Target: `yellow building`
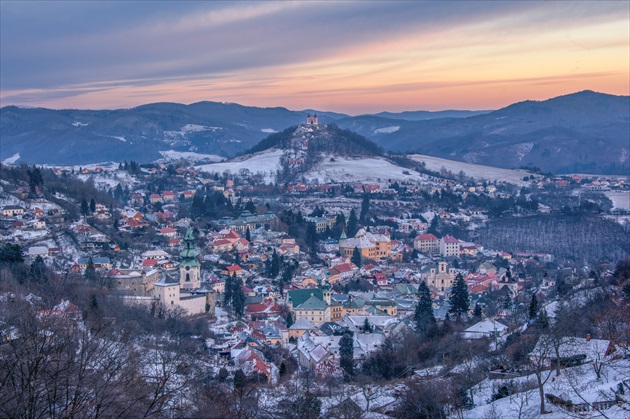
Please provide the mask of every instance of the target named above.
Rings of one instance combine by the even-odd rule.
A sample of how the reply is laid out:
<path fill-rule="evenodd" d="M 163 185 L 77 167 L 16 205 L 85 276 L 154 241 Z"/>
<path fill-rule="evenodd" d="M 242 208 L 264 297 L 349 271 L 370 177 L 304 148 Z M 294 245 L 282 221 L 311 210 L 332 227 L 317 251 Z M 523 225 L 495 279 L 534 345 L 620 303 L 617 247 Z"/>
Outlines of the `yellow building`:
<path fill-rule="evenodd" d="M 382 234 L 375 234 L 367 232 L 363 229 L 360 229 L 353 238 L 350 238 L 342 241 L 339 246 L 342 256 L 352 258 L 355 248 L 358 248 L 361 253 L 362 259 L 380 260 L 389 258 L 391 253 L 391 242 L 390 238 Z"/>

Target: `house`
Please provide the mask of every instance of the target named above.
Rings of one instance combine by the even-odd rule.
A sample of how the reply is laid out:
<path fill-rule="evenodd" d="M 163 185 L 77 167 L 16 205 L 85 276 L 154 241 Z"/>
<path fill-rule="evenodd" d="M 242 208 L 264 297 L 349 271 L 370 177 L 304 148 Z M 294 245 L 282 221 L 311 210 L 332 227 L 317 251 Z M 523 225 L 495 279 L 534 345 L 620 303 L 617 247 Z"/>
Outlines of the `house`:
<path fill-rule="evenodd" d="M 159 194 L 151 194 L 149 200 L 151 204 L 162 203 L 163 201 L 162 196 Z"/>
<path fill-rule="evenodd" d="M 248 304 L 245 309 L 245 315 L 252 320 L 267 319 L 265 318 L 279 316 L 282 312 L 282 307 L 276 302 L 272 300 L 268 300 L 261 303 L 256 303 Z"/>
<path fill-rule="evenodd" d="M 238 265 L 230 265 L 225 268 L 221 273 L 225 275 L 227 275 L 231 277 L 234 275 L 240 276 L 244 273 L 243 272 L 242 268 Z"/>
<path fill-rule="evenodd" d="M 303 335 L 308 331 L 315 330 L 318 328 L 304 316 L 296 321 L 293 325 L 289 327 L 289 337 L 295 339 L 299 338 Z"/>
<path fill-rule="evenodd" d="M 446 235 L 440 239 L 439 246 L 439 252 L 442 257 L 460 257 L 460 244 L 459 240 L 452 236 Z"/>
<path fill-rule="evenodd" d="M 24 215 L 25 211 L 26 210 L 22 207 L 17 205 L 9 205 L 2 208 L 2 215 L 5 216 L 19 216 Z"/>
<path fill-rule="evenodd" d="M 142 259 L 152 259 L 161 260 L 170 258 L 169 254 L 162 250 L 151 250 L 145 252 L 141 254 Z"/>
<path fill-rule="evenodd" d="M 175 200 L 175 193 L 172 191 L 163 191 L 161 194 L 163 202 L 171 202 Z"/>
<path fill-rule="evenodd" d="M 342 255 L 349 258 L 353 257 L 354 249 L 356 248 L 360 251 L 362 259 L 380 260 L 389 258 L 391 253 L 390 238 L 383 234 L 373 234 L 363 229 L 360 229 L 353 238 L 349 238 L 342 241 L 339 245 L 339 250 Z"/>
<path fill-rule="evenodd" d="M 49 256 L 49 248 L 45 246 L 31 246 L 33 247 L 29 247 L 26 256 L 32 259 L 34 259 L 38 256 L 45 258 Z"/>
<path fill-rule="evenodd" d="M 375 274 L 374 272 L 374 280 L 379 287 L 388 285 L 388 280 L 386 275 L 380 272 L 376 272 Z"/>
<path fill-rule="evenodd" d="M 93 257 L 92 260 L 95 269 L 111 269 L 111 264 L 110 259 L 107 257 Z M 86 269 L 90 258 L 82 257 L 84 258 L 79 258 L 77 262 L 79 266 L 82 270 Z"/>
<path fill-rule="evenodd" d="M 160 235 L 170 238 L 172 238 L 176 237 L 177 233 L 176 229 L 169 227 L 164 227 L 159 230 Z"/>
<path fill-rule="evenodd" d="M 292 310 L 296 320 L 303 318 L 307 319 L 316 326 L 319 326 L 331 320 L 330 308 L 326 301 L 319 299 L 312 294 L 309 298 L 298 306 L 294 306 Z"/>
<path fill-rule="evenodd" d="M 248 375 L 257 374 L 265 376 L 268 382 L 273 383 L 277 382 L 279 371 L 277 367 L 272 363 L 266 361 L 262 353 L 258 350 L 248 345 L 245 349 L 240 352 L 234 359 L 235 365 L 242 368 Z"/>
<path fill-rule="evenodd" d="M 493 319 L 487 319 L 473 325 L 466 329 L 460 334 L 462 338 L 467 339 L 496 338 L 505 335 L 508 331 L 508 326 L 505 325 Z"/>
<path fill-rule="evenodd" d="M 434 235 L 429 233 L 427 234 L 421 234 L 415 237 L 413 242 L 414 248 L 421 253 L 428 254 L 434 254 L 439 252 L 439 246 L 440 240 Z"/>

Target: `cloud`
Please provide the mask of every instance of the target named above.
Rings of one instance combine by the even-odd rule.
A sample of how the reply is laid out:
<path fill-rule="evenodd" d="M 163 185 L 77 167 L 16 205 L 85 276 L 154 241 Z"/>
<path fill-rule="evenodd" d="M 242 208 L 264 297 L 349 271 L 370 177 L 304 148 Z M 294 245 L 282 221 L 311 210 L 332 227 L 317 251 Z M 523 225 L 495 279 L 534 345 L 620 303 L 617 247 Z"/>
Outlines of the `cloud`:
<path fill-rule="evenodd" d="M 159 92 L 173 95 L 171 100 L 183 101 L 193 94 L 193 83 L 210 96 L 215 92 L 242 98 L 259 98 L 265 94 L 286 97 L 303 92 L 306 83 L 330 94 L 343 91 L 361 95 L 390 88 L 395 92 L 398 85 L 474 84 L 486 73 L 503 72 L 505 79 L 561 73 L 563 68 L 532 69 L 530 60 L 558 65 L 563 58 L 574 68 L 576 59 L 590 60 L 587 56 L 569 55 L 564 44 L 602 59 L 599 50 L 616 46 L 609 55 L 628 62 L 628 9 L 622 2 L 448 2 L 113 2 L 0 2 L 0 95 L 3 101 L 28 99 L 36 102 L 37 91 L 48 104 L 57 94 L 61 98 L 90 97 L 98 108 L 98 97 L 125 104 L 126 98 L 160 97 Z M 524 63 L 529 74 L 507 65 L 508 61 Z M 594 37 L 588 28 L 615 28 Z M 585 73 L 592 74 L 604 71 L 592 66 L 582 67 Z M 183 91 L 177 97 L 177 85 Z"/>

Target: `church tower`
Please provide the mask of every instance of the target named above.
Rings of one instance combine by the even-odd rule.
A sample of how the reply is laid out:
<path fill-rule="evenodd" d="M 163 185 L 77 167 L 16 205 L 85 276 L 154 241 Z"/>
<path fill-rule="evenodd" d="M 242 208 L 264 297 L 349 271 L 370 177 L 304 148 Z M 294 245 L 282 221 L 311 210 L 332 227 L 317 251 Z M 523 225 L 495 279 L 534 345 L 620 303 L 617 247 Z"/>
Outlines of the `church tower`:
<path fill-rule="evenodd" d="M 184 249 L 180 254 L 181 259 L 180 268 L 180 284 L 181 288 L 190 289 L 196 289 L 200 287 L 201 278 L 200 271 L 200 265 L 198 260 L 199 252 L 195 247 L 194 242 L 194 237 L 191 229 L 188 229 L 184 239 Z"/>

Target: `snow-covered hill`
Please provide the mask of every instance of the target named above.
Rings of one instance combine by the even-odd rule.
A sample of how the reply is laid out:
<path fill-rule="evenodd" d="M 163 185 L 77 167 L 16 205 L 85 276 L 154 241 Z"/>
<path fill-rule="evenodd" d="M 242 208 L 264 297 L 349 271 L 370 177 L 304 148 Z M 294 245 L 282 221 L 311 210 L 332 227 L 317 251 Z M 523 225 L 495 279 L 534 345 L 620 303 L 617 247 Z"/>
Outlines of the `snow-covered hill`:
<path fill-rule="evenodd" d="M 468 176 L 479 180 L 498 181 L 503 181 L 515 184 L 520 186 L 528 184 L 523 178 L 532 174 L 524 170 L 507 169 L 462 162 L 424 155 L 414 154 L 407 156 L 413 160 L 425 163 L 427 169 L 438 172 L 443 168 L 456 174 L 462 171 Z"/>
<path fill-rule="evenodd" d="M 391 163 L 383 158 L 353 158 L 329 156 L 303 175 L 308 180 L 312 180 L 317 179 L 320 183 L 337 182 L 384 182 L 389 180 L 396 181 L 408 180 L 417 183 L 422 183 L 427 180 L 426 176 L 409 169 L 404 168 Z"/>
<path fill-rule="evenodd" d="M 281 169 L 280 159 L 283 154 L 283 150 L 275 149 L 271 149 L 262 152 L 249 155 L 229 161 L 202 165 L 195 167 L 199 170 L 204 172 L 221 174 L 226 171 L 233 174 L 237 174 L 244 170 L 248 170 L 251 174 L 263 173 L 266 183 L 271 183 L 275 182 L 276 172 Z"/>

